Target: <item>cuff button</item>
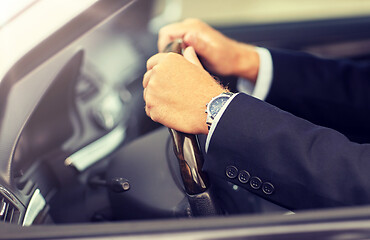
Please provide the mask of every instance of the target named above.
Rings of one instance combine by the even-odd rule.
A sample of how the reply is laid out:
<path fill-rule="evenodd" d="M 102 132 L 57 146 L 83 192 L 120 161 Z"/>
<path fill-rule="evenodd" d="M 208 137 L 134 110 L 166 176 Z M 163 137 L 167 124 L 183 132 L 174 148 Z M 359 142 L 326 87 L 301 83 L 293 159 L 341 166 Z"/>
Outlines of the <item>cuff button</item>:
<path fill-rule="evenodd" d="M 252 177 L 250 180 L 250 185 L 253 189 L 257 189 L 256 190 L 261 188 L 262 182 L 260 178 L 256 177 Z"/>
<path fill-rule="evenodd" d="M 237 177 L 238 173 L 238 169 L 234 166 L 228 166 L 226 169 L 226 176 L 231 179 L 233 179 Z"/>
<path fill-rule="evenodd" d="M 243 184 L 248 182 L 250 178 L 250 176 L 249 172 L 245 171 L 246 170 L 241 170 L 238 176 L 238 180 L 242 183 L 243 183 Z"/>
<path fill-rule="evenodd" d="M 263 183 L 262 188 L 262 190 L 266 195 L 270 195 L 274 192 L 275 188 L 271 183 L 267 182 Z"/>

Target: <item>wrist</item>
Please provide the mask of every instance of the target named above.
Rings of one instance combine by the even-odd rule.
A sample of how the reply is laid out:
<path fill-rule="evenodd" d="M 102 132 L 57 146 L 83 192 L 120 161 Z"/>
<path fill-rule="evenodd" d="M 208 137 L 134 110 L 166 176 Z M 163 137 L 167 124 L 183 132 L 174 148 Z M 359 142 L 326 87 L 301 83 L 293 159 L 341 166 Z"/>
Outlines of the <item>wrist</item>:
<path fill-rule="evenodd" d="M 255 85 L 258 75 L 260 62 L 259 55 L 254 46 L 242 43 L 238 43 L 238 55 L 237 60 L 235 64 L 235 69 L 234 71 L 237 76 L 250 80 Z"/>
<path fill-rule="evenodd" d="M 206 123 L 209 131 L 214 121 L 218 114 L 219 114 L 224 111 L 222 110 L 225 105 L 234 94 L 234 93 L 227 91 L 225 91 L 220 94 L 212 98 L 212 99 L 208 104 L 207 102 L 206 109 L 207 116 Z"/>
<path fill-rule="evenodd" d="M 213 80 L 215 84 L 211 87 L 211 86 L 205 89 L 204 96 L 205 96 L 204 101 L 202 101 L 201 105 L 198 105 L 200 108 L 199 114 L 196 115 L 200 117 L 198 122 L 196 123 L 200 124 L 197 126 L 199 130 L 198 129 L 198 133 L 206 135 L 208 134 L 209 130 L 207 122 L 207 106 L 210 101 L 224 92 L 228 92 L 230 91 L 226 88 L 225 88 L 215 81 Z"/>

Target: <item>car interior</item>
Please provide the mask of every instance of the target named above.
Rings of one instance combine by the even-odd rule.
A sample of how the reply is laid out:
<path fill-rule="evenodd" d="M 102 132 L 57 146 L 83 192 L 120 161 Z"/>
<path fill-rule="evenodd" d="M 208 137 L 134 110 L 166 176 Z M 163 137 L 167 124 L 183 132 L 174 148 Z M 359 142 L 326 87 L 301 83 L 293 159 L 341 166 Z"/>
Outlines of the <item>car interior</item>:
<path fill-rule="evenodd" d="M 183 179 L 181 162 L 174 150 L 176 139 L 168 129 L 146 117 L 142 95 L 142 77 L 146 70 L 145 64 L 147 59 L 157 52 L 157 34 L 161 26 L 190 17 L 201 18 L 226 35 L 236 40 L 264 47 L 303 51 L 327 58 L 348 58 L 357 61 L 370 61 L 370 4 L 355 0 L 348 8 L 348 1 L 329 2 L 339 8 L 325 9 L 329 5 L 320 1 L 305 1 L 301 5 L 287 1 L 281 1 L 280 16 L 274 12 L 276 2 L 268 0 L 253 5 L 252 1 L 234 1 L 221 12 L 225 1 L 210 1 L 160 0 L 156 1 L 142 0 L 99 1 L 47 38 L 14 65 L 0 82 L 0 220 L 8 224 L 23 226 L 118 222 L 150 220 L 192 218 L 207 215 L 235 216 L 249 214 L 257 215 L 276 214 L 281 215 L 294 214 L 290 210 L 262 199 L 235 185 L 203 172 L 207 182 L 206 195 L 189 194 L 187 190 L 188 183 Z M 235 88 L 236 77 L 219 77 L 222 83 Z M 204 154 L 204 135 L 193 141 L 200 144 L 200 155 Z M 309 3 L 317 4 L 315 9 L 307 7 Z M 247 6 L 238 12 L 234 6 Z M 287 17 L 284 11 L 296 13 Z M 342 11 L 349 8 L 354 11 L 348 13 Z M 270 6 L 262 13 L 263 6 Z M 242 16 L 249 9 L 250 15 Z"/>

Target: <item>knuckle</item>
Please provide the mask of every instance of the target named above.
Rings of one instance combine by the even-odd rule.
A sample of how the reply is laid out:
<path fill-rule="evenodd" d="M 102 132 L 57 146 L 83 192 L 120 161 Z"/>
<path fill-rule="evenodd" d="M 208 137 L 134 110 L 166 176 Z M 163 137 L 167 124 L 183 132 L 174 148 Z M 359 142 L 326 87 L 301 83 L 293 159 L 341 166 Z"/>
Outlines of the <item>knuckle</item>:
<path fill-rule="evenodd" d="M 171 32 L 172 29 L 177 27 L 179 23 L 175 22 L 175 23 L 168 24 L 164 26 L 159 29 L 158 34 L 166 34 L 170 32 Z"/>
<path fill-rule="evenodd" d="M 144 73 L 142 84 L 144 89 L 146 88 L 152 77 L 152 70 L 147 71 L 145 74 Z"/>
<path fill-rule="evenodd" d="M 146 93 L 147 89 L 145 88 L 143 91 L 143 97 L 145 103 L 146 101 Z"/>
<path fill-rule="evenodd" d="M 171 52 L 167 54 L 166 57 L 167 58 L 173 58 L 177 56 L 179 54 L 172 52 Z"/>
<path fill-rule="evenodd" d="M 160 29 L 158 32 L 159 36 L 161 36 L 165 35 L 168 31 L 166 30 L 170 27 L 169 26 L 165 26 L 161 28 Z"/>
<path fill-rule="evenodd" d="M 171 62 L 175 60 L 180 58 L 182 56 L 177 53 L 171 52 L 166 55 L 166 60 Z"/>
<path fill-rule="evenodd" d="M 152 79 L 154 75 L 158 73 L 159 65 L 154 66 L 151 70 L 151 74 L 152 76 Z"/>
<path fill-rule="evenodd" d="M 162 27 L 158 32 L 158 37 L 160 38 L 164 36 L 166 32 L 165 28 L 167 27 Z"/>
<path fill-rule="evenodd" d="M 152 107 L 152 103 L 150 93 L 148 90 L 148 88 L 144 89 L 143 95 L 146 106 L 150 108 Z"/>
<path fill-rule="evenodd" d="M 146 63 L 146 68 L 149 69 L 151 61 L 151 58 L 149 58 Z"/>
<path fill-rule="evenodd" d="M 148 70 L 144 75 L 144 79 L 148 79 L 150 76 L 150 74 L 151 70 Z"/>
<path fill-rule="evenodd" d="M 155 122 L 158 122 L 159 120 L 158 114 L 152 113 L 151 117 L 150 115 L 151 119 Z"/>
<path fill-rule="evenodd" d="M 147 105 L 145 107 L 145 112 L 148 117 L 152 117 L 150 115 L 150 111 Z"/>
<path fill-rule="evenodd" d="M 152 111 L 152 107 L 150 103 L 146 102 L 145 109 L 146 115 L 150 117 L 151 119 L 152 117 L 152 113 L 153 115 Z"/>
<path fill-rule="evenodd" d="M 195 24 L 197 24 L 201 22 L 198 18 L 188 18 L 184 20 L 184 23 Z"/>

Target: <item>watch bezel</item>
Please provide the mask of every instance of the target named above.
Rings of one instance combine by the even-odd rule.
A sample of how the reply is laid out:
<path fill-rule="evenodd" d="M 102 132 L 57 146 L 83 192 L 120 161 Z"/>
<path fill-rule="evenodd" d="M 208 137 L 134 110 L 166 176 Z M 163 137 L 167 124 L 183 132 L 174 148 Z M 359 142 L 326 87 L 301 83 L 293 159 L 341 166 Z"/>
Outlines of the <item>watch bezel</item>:
<path fill-rule="evenodd" d="M 211 109 L 213 105 L 217 104 L 219 103 L 215 103 L 219 100 L 225 98 L 226 102 L 225 100 L 222 105 L 221 104 L 220 109 L 222 108 L 230 97 L 231 96 L 224 95 L 220 95 L 212 99 L 209 103 L 207 107 L 207 113 L 213 118 L 217 115 L 219 111 L 215 113 L 212 112 Z"/>
<path fill-rule="evenodd" d="M 206 110 L 207 116 L 206 125 L 207 123 L 209 130 L 213 120 L 219 112 L 219 111 L 214 114 L 211 111 L 212 103 L 213 105 L 216 101 L 217 100 L 221 98 L 227 98 L 225 102 L 223 102 L 222 106 L 218 109 L 220 110 L 231 97 L 234 93 L 229 92 L 225 92 L 211 99 L 211 100 L 206 106 Z"/>

